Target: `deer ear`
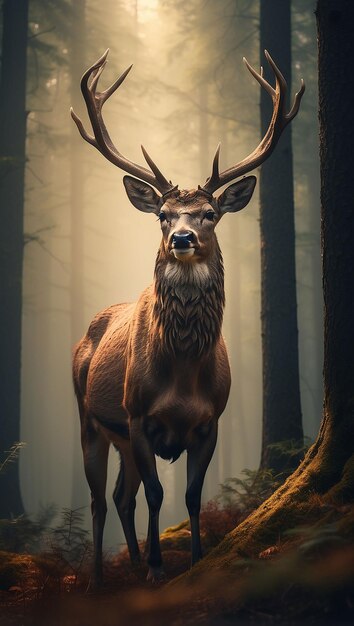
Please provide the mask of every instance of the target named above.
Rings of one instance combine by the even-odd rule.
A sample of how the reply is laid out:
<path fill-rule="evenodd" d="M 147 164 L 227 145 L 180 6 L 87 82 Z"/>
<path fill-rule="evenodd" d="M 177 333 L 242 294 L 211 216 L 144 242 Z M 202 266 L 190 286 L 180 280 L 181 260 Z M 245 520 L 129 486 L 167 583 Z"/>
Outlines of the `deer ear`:
<path fill-rule="evenodd" d="M 150 185 L 130 176 L 123 176 L 123 182 L 129 199 L 134 206 L 141 211 L 149 213 L 154 213 L 158 215 L 161 204 L 161 198 Z"/>
<path fill-rule="evenodd" d="M 243 209 L 249 202 L 252 196 L 257 180 L 255 176 L 248 176 L 226 188 L 222 194 L 218 197 L 217 202 L 218 208 L 221 214 L 228 212 L 237 212 Z"/>

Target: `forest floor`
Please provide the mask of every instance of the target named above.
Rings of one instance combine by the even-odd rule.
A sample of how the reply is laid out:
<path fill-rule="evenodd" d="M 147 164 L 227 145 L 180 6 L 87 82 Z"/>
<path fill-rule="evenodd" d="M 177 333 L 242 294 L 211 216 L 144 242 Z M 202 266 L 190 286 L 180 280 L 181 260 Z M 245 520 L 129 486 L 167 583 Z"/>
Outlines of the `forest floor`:
<path fill-rule="evenodd" d="M 260 553 L 252 555 L 240 554 L 228 571 L 209 571 L 208 575 L 197 581 L 184 580 L 182 574 L 189 569 L 190 551 L 190 529 L 187 521 L 164 531 L 161 538 L 166 575 L 165 581 L 157 586 L 146 582 L 147 567 L 145 563 L 133 570 L 126 550 L 116 556 L 105 559 L 105 581 L 103 589 L 98 593 L 88 593 L 90 549 L 77 552 L 78 545 L 84 546 L 82 533 L 71 530 L 72 552 L 76 551 L 75 563 L 64 546 L 52 543 L 51 549 L 36 554 L 1 551 L 0 559 L 0 626 L 225 626 L 249 624 L 325 624 L 354 623 L 354 545 L 353 538 L 354 506 L 342 506 L 330 511 L 317 495 L 315 504 L 319 510 L 318 523 L 307 527 L 295 528 L 281 534 L 276 545 L 265 546 Z M 245 517 L 245 512 L 236 507 L 223 507 L 212 501 L 203 510 L 201 516 L 202 541 L 205 553 L 210 552 L 215 545 Z"/>

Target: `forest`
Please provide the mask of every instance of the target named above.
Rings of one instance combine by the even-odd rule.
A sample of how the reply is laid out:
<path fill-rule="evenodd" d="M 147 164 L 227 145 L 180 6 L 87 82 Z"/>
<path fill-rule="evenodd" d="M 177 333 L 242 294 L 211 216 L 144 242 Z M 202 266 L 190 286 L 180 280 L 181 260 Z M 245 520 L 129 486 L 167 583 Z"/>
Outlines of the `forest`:
<path fill-rule="evenodd" d="M 354 129 L 350 121 L 351 98 L 354 93 L 354 4 L 349 0 L 105 0 L 0 0 L 0 126 L 0 320 L 0 625 L 136 625 L 321 624 L 352 623 L 354 615 L 354 405 L 353 400 L 354 356 L 354 204 L 349 175 L 353 156 Z M 103 538 L 103 576 L 97 585 L 97 537 L 92 541 L 91 499 L 82 457 L 79 413 L 72 380 L 72 348 L 84 336 L 94 315 L 113 304 L 135 302 L 154 278 L 154 269 L 161 238 L 161 214 L 144 216 L 122 181 L 124 171 L 112 168 L 118 151 L 137 164 L 145 164 L 142 145 L 165 175 L 182 190 L 211 188 L 220 205 L 226 197 L 225 184 L 249 172 L 258 182 L 248 206 L 236 215 L 224 215 L 216 230 L 224 264 L 226 302 L 222 326 L 231 368 L 231 393 L 219 422 L 217 442 L 203 485 L 200 524 L 203 559 L 191 559 L 191 537 L 196 530 L 185 493 L 189 479 L 185 452 L 173 463 L 157 457 L 157 470 L 164 494 L 159 523 L 165 577 L 147 580 L 147 554 L 151 548 L 151 507 L 146 483 L 138 489 L 135 514 L 136 534 L 143 561 L 130 564 L 123 518 L 112 496 L 123 462 L 114 446 L 108 451 L 107 514 Z M 104 122 L 116 147 L 114 157 L 87 144 L 100 141 L 84 94 L 80 90 L 80 79 L 90 66 L 97 93 L 101 93 L 133 64 L 123 83 L 104 105 Z M 241 174 L 226 176 L 215 193 L 215 152 L 220 143 L 220 173 L 241 164 Z M 242 171 L 242 163 L 259 146 L 269 152 L 264 159 L 253 158 L 253 167 Z M 269 150 L 263 139 L 272 127 L 275 139 Z M 284 114 L 279 123 L 272 112 L 272 102 Z M 94 526 L 99 514 L 92 504 Z"/>

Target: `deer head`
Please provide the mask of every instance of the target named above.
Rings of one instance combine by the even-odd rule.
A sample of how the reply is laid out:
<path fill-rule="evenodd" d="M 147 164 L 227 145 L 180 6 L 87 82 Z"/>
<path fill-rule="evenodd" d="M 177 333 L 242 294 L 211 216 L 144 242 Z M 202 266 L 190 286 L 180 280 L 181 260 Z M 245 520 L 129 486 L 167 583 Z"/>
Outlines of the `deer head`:
<path fill-rule="evenodd" d="M 221 196 L 217 199 L 203 189 L 184 191 L 174 190 L 160 197 L 151 186 L 143 182 L 126 175 L 123 180 L 128 196 L 132 204 L 141 211 L 155 213 L 161 222 L 162 237 L 161 250 L 167 258 L 171 259 L 171 255 L 179 261 L 196 262 L 205 260 L 209 255 L 210 249 L 215 242 L 214 229 L 224 213 L 239 211 L 248 203 L 252 195 L 256 182 L 256 178 L 252 176 L 243 179 L 227 188 Z"/>

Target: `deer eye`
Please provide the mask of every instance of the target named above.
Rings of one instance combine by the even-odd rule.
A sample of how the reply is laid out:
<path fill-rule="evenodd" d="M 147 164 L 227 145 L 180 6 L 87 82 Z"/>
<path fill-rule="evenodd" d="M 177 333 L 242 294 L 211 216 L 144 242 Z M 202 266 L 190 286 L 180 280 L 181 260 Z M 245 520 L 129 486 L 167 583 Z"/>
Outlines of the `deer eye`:
<path fill-rule="evenodd" d="M 161 211 L 158 216 L 158 220 L 159 218 L 160 222 L 164 222 L 167 218 L 166 219 L 166 215 L 164 211 Z"/>
<path fill-rule="evenodd" d="M 205 217 L 206 219 L 210 221 L 214 221 L 214 220 L 216 216 L 215 212 L 211 210 L 210 210 L 206 212 Z"/>

